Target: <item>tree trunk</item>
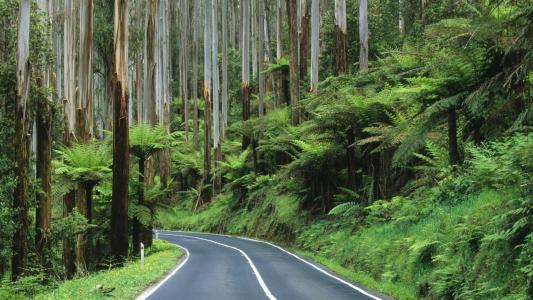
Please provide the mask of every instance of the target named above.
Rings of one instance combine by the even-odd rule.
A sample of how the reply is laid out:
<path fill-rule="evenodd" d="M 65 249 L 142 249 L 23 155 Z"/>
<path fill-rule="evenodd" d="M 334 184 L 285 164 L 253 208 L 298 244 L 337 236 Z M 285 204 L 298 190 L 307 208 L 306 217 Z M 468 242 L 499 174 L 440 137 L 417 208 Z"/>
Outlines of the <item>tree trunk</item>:
<path fill-rule="evenodd" d="M 49 238 L 51 229 L 51 214 L 52 198 L 51 183 L 52 179 L 51 170 L 51 160 L 52 128 L 53 112 L 52 108 L 53 102 L 51 95 L 50 97 L 37 100 L 36 119 L 36 133 L 37 137 L 36 164 L 36 177 L 39 183 L 42 192 L 37 194 L 36 218 L 35 223 L 36 228 L 35 247 L 43 268 L 50 269 L 52 263 L 51 258 Z M 48 65 L 44 67 L 44 84 L 39 75 L 41 73 L 37 71 L 37 83 L 41 88 L 44 85 L 51 88 L 54 83 L 51 75 L 53 74 L 52 65 Z M 53 15 L 52 2 L 47 0 L 39 2 L 40 9 L 49 17 Z M 48 37 L 48 45 L 52 47 L 52 32 Z M 49 27 L 50 33 L 53 28 Z"/>
<path fill-rule="evenodd" d="M 351 126 L 346 132 L 347 142 L 346 154 L 347 158 L 348 172 L 347 183 L 347 187 L 355 191 L 356 189 L 356 160 L 354 146 L 352 146 L 355 142 L 355 134 L 354 130 Z"/>
<path fill-rule="evenodd" d="M 359 33 L 360 51 L 359 68 L 360 72 L 366 72 L 368 69 L 368 57 L 369 53 L 368 44 L 368 0 L 359 0 Z"/>
<path fill-rule="evenodd" d="M 265 96 L 265 74 L 263 73 L 264 69 L 265 62 L 264 47 L 265 36 L 264 29 L 264 21 L 265 19 L 263 5 L 258 1 L 256 6 L 256 26 L 258 38 L 257 52 L 258 60 L 258 80 L 259 94 L 258 115 L 263 116 L 265 112 L 264 98 Z"/>
<path fill-rule="evenodd" d="M 403 13 L 404 7 L 404 0 L 398 0 L 398 25 L 400 40 L 403 44 L 403 42 L 405 35 L 405 21 Z"/>
<path fill-rule="evenodd" d="M 193 46 L 192 53 L 193 51 L 192 80 L 192 86 L 193 110 L 193 144 L 195 149 L 199 149 L 199 131 L 198 98 L 199 97 L 198 90 L 198 79 L 199 49 L 199 35 L 198 33 L 200 25 L 199 18 L 200 20 L 201 2 L 193 2 L 193 30 Z"/>
<path fill-rule="evenodd" d="M 300 79 L 303 83 L 307 74 L 308 64 L 307 66 L 308 50 L 309 29 L 310 24 L 309 7 L 306 0 L 301 0 L 301 6 L 302 12 L 301 21 L 300 44 L 300 54 L 299 58 L 300 68 Z"/>
<path fill-rule="evenodd" d="M 132 253 L 137 256 L 140 252 L 140 243 L 143 239 L 142 235 L 143 231 L 142 226 L 138 218 L 134 215 L 132 225 Z M 139 157 L 138 164 L 139 173 L 138 178 L 138 191 L 137 189 L 138 197 L 138 206 L 144 205 L 144 190 L 145 184 L 144 180 L 145 158 L 143 157 Z"/>
<path fill-rule="evenodd" d="M 250 82 L 249 73 L 249 49 L 250 35 L 249 37 L 250 29 L 250 1 L 243 1 L 242 4 L 242 40 L 242 81 L 241 85 L 242 99 L 242 113 L 243 121 L 247 121 L 250 117 L 250 101 L 249 97 L 250 91 L 249 80 Z M 242 143 L 242 150 L 248 148 L 250 141 L 249 137 L 244 133 Z"/>
<path fill-rule="evenodd" d="M 290 91 L 291 113 L 291 125 L 295 126 L 298 125 L 300 117 L 299 98 L 299 81 L 300 77 L 299 74 L 298 51 L 298 37 L 297 14 L 297 0 L 286 0 L 287 14 L 289 26 L 289 36 L 290 68 Z"/>
<path fill-rule="evenodd" d="M 74 44 L 76 23 L 75 23 L 73 2 L 69 0 L 64 0 L 63 39 L 63 44 L 61 48 L 63 49 L 63 83 L 63 103 L 64 123 L 63 142 L 65 146 L 70 146 L 75 139 L 74 131 L 75 131 L 75 66 Z M 72 240 L 66 237 L 63 242 L 63 262 L 67 278 L 72 277 L 75 271 L 75 258 Z M 75 192 L 71 191 L 63 197 L 64 207 L 63 215 L 66 217 L 71 213 L 75 205 Z"/>
<path fill-rule="evenodd" d="M 29 96 L 30 86 L 29 53 L 30 11 L 30 0 L 21 0 L 20 5 L 20 15 L 19 20 L 17 50 L 18 48 L 17 63 L 17 87 L 15 115 L 15 136 L 14 143 L 16 166 L 16 175 L 17 181 L 14 193 L 14 222 L 17 226 L 13 237 L 12 279 L 14 281 L 24 273 L 26 268 L 28 247 L 27 242 L 29 222 L 28 216 L 29 202 L 29 137 L 28 133 L 29 127 Z"/>
<path fill-rule="evenodd" d="M 283 48 L 281 36 L 282 34 L 282 29 L 283 7 L 283 0 L 278 0 L 276 10 L 276 59 L 278 60 L 282 58 L 283 54 Z M 288 98 L 283 97 L 285 96 L 283 88 L 283 72 L 278 72 L 276 76 L 276 101 L 277 107 L 288 101 Z"/>
<path fill-rule="evenodd" d="M 204 129 L 204 164 L 203 185 L 209 184 L 211 176 L 211 106 L 212 108 L 211 99 L 211 74 L 212 70 L 211 66 L 212 58 L 212 35 L 211 31 L 212 29 L 211 11 L 212 7 L 209 2 L 206 2 L 204 9 L 204 82 L 203 93 L 205 102 L 204 121 L 205 128 Z M 201 186 L 202 202 L 207 204 L 211 199 L 211 193 L 209 188 L 205 192 Z"/>
<path fill-rule="evenodd" d="M 347 37 L 346 14 L 346 5 L 345 0 L 335 0 L 335 23 L 336 45 L 336 71 L 338 75 L 346 73 L 347 69 L 347 53 L 346 55 L 347 47 Z"/>
<path fill-rule="evenodd" d="M 128 255 L 128 190 L 129 168 L 128 107 L 127 72 L 128 54 L 128 0 L 115 0 L 114 5 L 114 49 L 113 72 L 113 95 L 114 105 L 113 140 L 113 182 L 112 187 L 111 232 L 110 237 L 111 253 L 114 258 L 121 261 Z"/>
<path fill-rule="evenodd" d="M 222 58 L 222 88 L 221 92 L 222 102 L 222 114 L 221 131 L 221 135 L 222 139 L 225 139 L 226 131 L 228 124 L 228 111 L 229 107 L 228 98 L 228 56 L 227 52 L 228 44 L 228 37 L 227 14 L 228 7 L 227 0 L 222 0 Z"/>
<path fill-rule="evenodd" d="M 449 153 L 449 157 L 450 165 L 456 165 L 461 163 L 458 149 L 457 134 L 457 122 L 456 111 L 453 107 L 448 109 L 448 133 Z"/>
<path fill-rule="evenodd" d="M 217 10 L 217 0 L 212 0 L 211 18 L 212 24 L 212 49 L 213 87 L 212 91 L 213 99 L 213 138 L 215 170 L 216 170 L 218 165 L 221 160 L 220 129 L 220 115 L 219 86 L 218 50 Z M 220 187 L 220 179 L 218 175 L 216 175 L 213 184 L 213 192 L 218 191 Z"/>
<path fill-rule="evenodd" d="M 317 92 L 319 79 L 318 75 L 319 71 L 319 60 L 320 46 L 319 42 L 320 36 L 319 30 L 320 32 L 320 0 L 312 0 L 311 9 L 311 69 L 310 92 Z"/>

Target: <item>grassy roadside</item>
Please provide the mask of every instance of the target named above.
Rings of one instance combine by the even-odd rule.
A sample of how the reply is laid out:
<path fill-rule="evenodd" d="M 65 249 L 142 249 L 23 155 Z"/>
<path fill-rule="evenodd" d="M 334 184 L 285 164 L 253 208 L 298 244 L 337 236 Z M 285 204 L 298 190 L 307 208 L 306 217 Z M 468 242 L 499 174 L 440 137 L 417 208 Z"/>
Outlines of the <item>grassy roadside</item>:
<path fill-rule="evenodd" d="M 139 261 L 133 261 L 129 262 L 123 267 L 113 269 L 109 271 L 102 271 L 89 276 L 72 280 L 66 281 L 47 293 L 37 295 L 34 299 L 88 299 L 133 299 L 137 296 L 144 290 L 159 279 L 175 266 L 177 259 L 183 255 L 183 251 L 177 247 L 165 241 L 159 240 L 154 240 L 153 246 L 147 250 L 144 268 L 141 269 Z M 98 291 L 95 289 L 97 285 L 102 285 L 102 289 Z M 104 291 L 114 288 L 112 291 L 104 292 Z"/>

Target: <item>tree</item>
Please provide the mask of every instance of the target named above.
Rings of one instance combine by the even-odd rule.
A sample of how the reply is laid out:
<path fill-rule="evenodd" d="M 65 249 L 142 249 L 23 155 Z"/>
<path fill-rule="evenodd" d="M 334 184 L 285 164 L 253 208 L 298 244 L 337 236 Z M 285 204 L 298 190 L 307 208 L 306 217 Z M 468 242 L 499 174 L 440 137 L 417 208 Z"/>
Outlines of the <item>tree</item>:
<path fill-rule="evenodd" d="M 192 31 L 193 29 L 192 46 L 193 61 L 192 64 L 192 88 L 193 110 L 193 144 L 196 149 L 199 147 L 199 125 L 198 102 L 198 79 L 199 49 L 199 35 L 198 33 L 200 28 L 201 2 L 194 1 L 192 5 L 193 7 L 193 20 Z"/>
<path fill-rule="evenodd" d="M 203 93 L 205 102 L 204 121 L 204 171 L 201 186 L 207 185 L 210 180 L 211 172 L 211 107 L 211 74 L 212 70 L 211 66 L 212 58 L 211 54 L 212 48 L 212 35 L 211 31 L 214 30 L 212 27 L 211 13 L 212 5 L 206 1 L 204 9 L 204 80 Z M 211 191 L 202 189 L 201 193 L 202 195 L 202 202 L 209 202 L 211 199 Z"/>
<path fill-rule="evenodd" d="M 341 74 L 346 73 L 347 69 L 347 34 L 346 11 L 346 4 L 345 0 L 335 0 L 335 23 L 336 45 L 336 70 L 337 74 Z"/>
<path fill-rule="evenodd" d="M 263 1 L 258 1 L 256 7 L 256 19 L 255 17 L 256 24 L 256 28 L 258 39 L 257 49 L 258 63 L 258 82 L 259 94 L 258 115 L 263 116 L 265 112 L 264 97 L 265 99 L 265 81 L 264 66 L 265 62 L 264 47 L 265 36 L 264 25 L 265 20 L 263 4 L 261 2 Z"/>
<path fill-rule="evenodd" d="M 228 98 L 228 55 L 227 51 L 228 47 L 228 28 L 227 24 L 228 22 L 227 11 L 228 9 L 227 0 L 222 0 L 221 11 L 222 9 L 222 75 L 222 87 L 221 91 L 222 105 L 222 113 L 221 132 L 221 136 L 224 140 L 226 132 L 226 129 L 228 125 L 228 111 L 229 107 Z"/>
<path fill-rule="evenodd" d="M 15 157 L 16 163 L 16 173 L 17 181 L 14 193 L 14 199 L 13 207 L 15 208 L 14 221 L 17 226 L 13 239 L 12 274 L 12 280 L 17 280 L 24 272 L 26 268 L 28 247 L 27 243 L 29 222 L 28 216 L 29 202 L 29 160 L 30 150 L 28 134 L 30 121 L 29 110 L 30 76 L 29 53 L 30 15 L 30 0 L 21 0 L 19 8 L 19 19 L 17 49 L 17 73 L 15 119 L 15 132 L 14 149 L 17 149 Z"/>
<path fill-rule="evenodd" d="M 36 176 L 40 184 L 42 192 L 37 194 L 37 202 L 35 222 L 36 229 L 35 244 L 36 251 L 40 259 L 43 267 L 50 267 L 50 244 L 48 240 L 50 235 L 51 225 L 52 192 L 51 187 L 52 176 L 51 171 L 52 126 L 53 103 L 51 95 L 46 95 L 43 93 L 37 102 L 36 117 L 37 142 L 36 165 Z M 41 67 L 44 71 L 44 80 L 38 77 L 37 82 L 40 88 L 49 87 L 53 86 L 52 77 L 52 65 L 46 65 Z M 53 14 L 52 10 L 51 1 L 46 0 L 44 1 L 39 1 L 39 7 L 45 13 L 48 18 Z M 51 46 L 51 28 L 46 28 L 49 30 L 48 39 L 48 46 Z"/>
<path fill-rule="evenodd" d="M 79 86 L 78 97 L 76 107 L 76 118 L 77 122 L 76 135 L 79 142 L 84 142 L 89 140 L 93 135 L 93 101 L 92 97 L 93 85 L 92 62 L 93 28 L 93 0 L 84 0 L 80 2 L 80 31 L 78 80 Z M 76 251 L 76 264 L 79 272 L 83 274 L 86 270 L 87 261 L 86 252 L 88 243 L 87 235 L 83 233 L 77 236 Z M 92 212 L 87 209 L 92 209 L 91 204 L 86 202 L 91 200 L 87 198 L 88 191 L 85 186 L 80 186 L 76 193 L 76 205 L 80 213 L 89 219 Z"/>
<path fill-rule="evenodd" d="M 320 36 L 320 0 L 312 0 L 311 7 L 311 68 L 310 91 L 313 92 L 317 92 L 319 79 L 318 74 L 319 63 L 320 41 L 319 42 Z"/>
<path fill-rule="evenodd" d="M 242 110 L 242 120 L 247 121 L 250 117 L 250 88 L 249 59 L 250 55 L 249 51 L 250 37 L 250 0 L 245 0 L 241 3 L 242 7 L 242 31 L 241 29 L 242 37 L 242 59 L 241 64 L 242 72 L 241 76 Z M 250 142 L 249 137 L 243 134 L 242 147 L 243 150 L 249 146 Z"/>
<path fill-rule="evenodd" d="M 220 142 L 220 112 L 219 89 L 219 79 L 218 56 L 218 46 L 217 13 L 217 0 L 212 0 L 211 18 L 212 30 L 211 28 L 212 38 L 212 70 L 213 86 L 212 90 L 213 100 L 213 142 L 215 161 L 215 170 L 218 162 L 222 160 L 222 154 Z M 213 184 L 213 191 L 220 189 L 221 181 L 219 176 L 215 176 Z"/>
<path fill-rule="evenodd" d="M 307 0 L 300 0 L 300 6 L 301 16 L 300 25 L 299 44 L 299 48 L 300 52 L 299 56 L 300 72 L 300 79 L 301 81 L 305 80 L 305 76 L 307 75 L 307 71 L 308 47 L 308 41 L 309 37 L 310 25 L 309 6 Z"/>
<path fill-rule="evenodd" d="M 360 53 L 359 66 L 360 72 L 366 72 L 368 69 L 368 36 L 368 0 L 359 0 L 359 33 Z"/>
<path fill-rule="evenodd" d="M 114 5 L 114 48 L 113 71 L 113 92 L 114 108 L 113 112 L 114 116 L 113 129 L 113 175 L 111 221 L 111 232 L 110 237 L 111 253 L 114 258 L 120 261 L 124 259 L 128 253 L 128 191 L 129 169 L 128 104 L 127 76 L 128 52 L 128 0 L 115 0 Z"/>
<path fill-rule="evenodd" d="M 72 1 L 64 0 L 63 37 L 63 44 L 61 48 L 63 48 L 63 105 L 64 121 L 65 125 L 63 135 L 63 144 L 67 146 L 74 142 L 75 138 L 75 98 L 75 57 L 74 53 L 75 35 L 75 29 L 76 27 L 74 13 L 75 9 Z M 70 240 L 66 239 L 63 242 L 63 261 L 67 277 L 71 276 L 75 273 L 74 250 Z M 68 216 L 72 211 L 75 205 L 75 192 L 72 191 L 63 196 L 64 217 Z"/>
<path fill-rule="evenodd" d="M 299 88 L 299 82 L 300 78 L 299 74 L 298 51 L 298 42 L 297 9 L 297 0 L 286 0 L 287 14 L 289 29 L 289 41 L 290 63 L 290 92 L 291 114 L 291 124 L 294 126 L 298 125 L 300 118 L 299 97 L 300 93 Z"/>

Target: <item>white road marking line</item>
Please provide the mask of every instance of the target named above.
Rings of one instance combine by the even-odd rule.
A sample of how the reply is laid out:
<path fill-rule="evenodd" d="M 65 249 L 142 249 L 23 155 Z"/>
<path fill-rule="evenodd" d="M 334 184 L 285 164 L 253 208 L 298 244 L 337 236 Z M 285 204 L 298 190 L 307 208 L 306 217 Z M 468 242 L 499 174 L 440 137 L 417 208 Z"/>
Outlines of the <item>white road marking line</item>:
<path fill-rule="evenodd" d="M 190 238 L 206 241 L 212 243 L 225 247 L 235 250 L 241 253 L 245 257 L 249 264 L 256 278 L 267 297 L 271 300 L 278 300 L 270 291 L 259 272 L 253 262 L 246 253 L 242 250 L 236 247 L 221 243 L 211 240 L 203 238 L 192 236 L 177 234 L 163 233 L 163 232 L 159 235 L 166 235 Z"/>
<path fill-rule="evenodd" d="M 330 277 L 335 279 L 340 282 L 365 295 L 375 300 L 383 300 L 380 298 L 367 292 L 364 290 L 338 277 L 333 275 L 319 267 L 296 255 L 274 244 L 267 242 L 244 237 L 238 237 L 238 238 L 258 243 L 262 243 L 267 244 L 282 251 L 299 260 L 312 267 L 322 273 Z"/>
<path fill-rule="evenodd" d="M 190 254 L 187 248 L 181 246 L 173 243 L 173 244 L 182 249 L 186 252 L 186 256 L 184 260 L 170 273 L 162 280 L 154 286 L 145 291 L 140 295 L 135 299 L 137 300 L 144 300 L 148 298 L 150 296 L 168 280 L 180 269 L 183 267 L 188 260 L 190 256 Z"/>
<path fill-rule="evenodd" d="M 383 300 L 382 298 L 375 296 L 364 290 L 334 275 L 333 275 L 319 267 L 296 255 L 274 244 L 264 241 L 254 239 L 245 237 L 234 236 L 222 234 L 209 233 L 201 232 L 190 232 L 192 233 L 206 235 L 215 235 L 246 240 L 258 243 L 262 243 L 267 244 L 280 250 L 299 260 L 303 262 L 324 274 L 330 277 L 335 279 L 340 282 L 365 295 L 375 300 Z"/>

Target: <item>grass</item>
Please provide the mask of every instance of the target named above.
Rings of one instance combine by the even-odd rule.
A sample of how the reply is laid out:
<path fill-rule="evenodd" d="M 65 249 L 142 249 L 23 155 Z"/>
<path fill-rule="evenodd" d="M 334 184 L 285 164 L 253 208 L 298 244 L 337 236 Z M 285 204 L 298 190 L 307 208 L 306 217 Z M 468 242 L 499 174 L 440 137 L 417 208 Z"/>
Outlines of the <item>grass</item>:
<path fill-rule="evenodd" d="M 133 299 L 152 284 L 158 280 L 176 265 L 177 259 L 183 255 L 182 250 L 175 246 L 165 241 L 159 240 L 154 240 L 153 246 L 147 250 L 144 267 L 141 269 L 139 261 L 131 261 L 127 263 L 123 267 L 111 269 L 110 271 L 101 271 L 82 278 L 66 281 L 62 283 L 56 288 L 44 294 L 37 295 L 34 299 L 49 300 L 59 299 L 63 300 L 72 299 L 80 300 L 99 299 Z M 107 293 L 102 292 L 95 289 L 97 285 L 102 285 L 104 290 L 113 288 L 115 289 Z"/>

